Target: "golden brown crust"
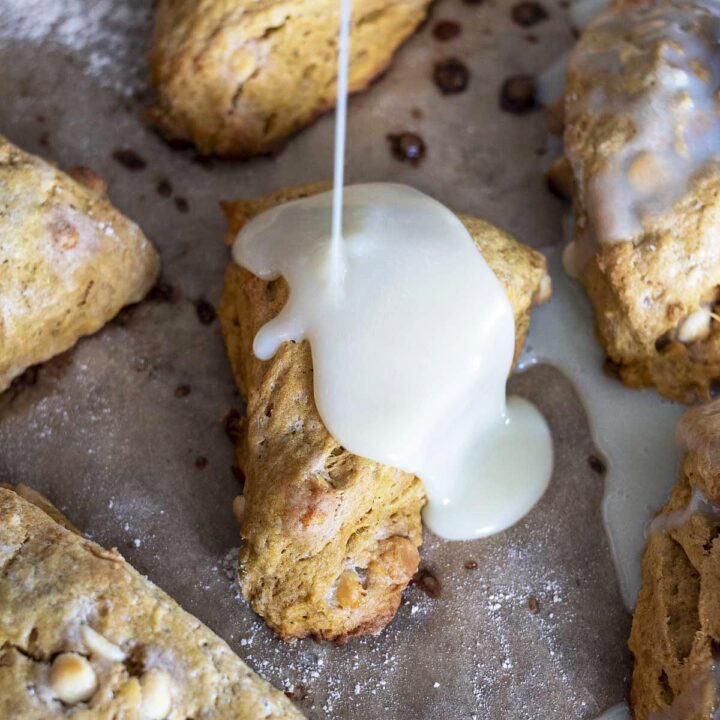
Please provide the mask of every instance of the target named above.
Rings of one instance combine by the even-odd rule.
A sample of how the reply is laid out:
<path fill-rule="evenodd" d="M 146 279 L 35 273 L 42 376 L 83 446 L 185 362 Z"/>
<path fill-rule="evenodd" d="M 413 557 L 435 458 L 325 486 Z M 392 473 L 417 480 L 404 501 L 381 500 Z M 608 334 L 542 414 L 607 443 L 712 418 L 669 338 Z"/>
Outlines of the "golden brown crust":
<path fill-rule="evenodd" d="M 138 227 L 117 211 L 106 198 L 102 181 L 87 170 L 76 170 L 77 181 L 38 158 L 23 152 L 0 136 L 0 391 L 29 366 L 42 362 L 74 345 L 81 336 L 97 331 L 125 305 L 141 300 L 155 281 L 159 265 L 158 255 Z"/>
<path fill-rule="evenodd" d="M 147 717 L 147 676 L 160 671 L 169 677 L 170 710 L 167 720 L 206 717 L 230 720 L 303 717 L 284 696 L 259 678 L 208 628 L 178 607 L 173 600 L 130 567 L 116 551 L 108 551 L 57 524 L 45 511 L 51 505 L 42 497 L 41 510 L 9 490 L 0 488 L 0 717 L 27 720 L 51 720 L 71 717 L 82 720 L 138 719 Z M 56 697 L 52 681 L 53 660 L 65 652 L 76 652 L 88 659 L 99 683 L 88 702 L 63 703 Z M 111 659 L 89 647 L 85 627 L 95 630 L 124 654 L 125 658 Z"/>
<path fill-rule="evenodd" d="M 620 380 L 633 389 L 653 387 L 664 396 L 680 402 L 689 403 L 710 398 L 720 377 L 720 323 L 711 317 L 708 333 L 695 341 L 680 342 L 679 333 L 685 320 L 695 312 L 707 308 L 716 315 L 720 280 L 720 244 L 717 239 L 720 226 L 720 174 L 696 185 L 694 191 L 664 216 L 656 218 L 647 234 L 637 241 L 601 244 L 580 277 L 594 307 L 597 333 L 608 357 L 616 367 Z M 584 218 L 583 212 L 576 200 L 577 218 Z"/>
<path fill-rule="evenodd" d="M 636 608 L 629 645 L 635 659 L 631 693 L 631 702 L 636 720 L 650 720 L 655 717 L 688 720 L 709 720 L 720 698 L 715 667 L 720 646 L 720 545 L 717 541 L 720 518 L 720 402 L 716 401 L 688 411 L 680 422 L 678 435 L 687 450 L 679 480 L 659 517 L 664 519 L 664 525 L 650 534 L 643 561 L 643 581 Z M 688 507 L 693 491 L 700 491 L 716 508 L 705 505 L 699 512 L 680 514 Z"/>
<path fill-rule="evenodd" d="M 259 4 L 244 0 L 161 0 L 157 9 L 150 65 L 158 101 L 150 118 L 168 138 L 191 140 L 201 152 L 242 158 L 277 151 L 289 136 L 335 105 L 338 3 L 333 0 L 267 0 Z M 400 0 L 389 4 L 383 0 L 354 0 L 349 87 L 352 93 L 363 90 L 389 65 L 396 49 L 424 19 L 429 0 Z"/>
<path fill-rule="evenodd" d="M 665 397 L 687 403 L 709 398 L 720 375 L 720 323 L 711 316 L 720 298 L 720 169 L 711 163 L 692 175 L 685 193 L 660 213 L 643 216 L 639 233 L 608 242 L 599 239 L 617 209 L 593 200 L 592 181 L 614 163 L 623 149 L 639 132 L 631 112 L 646 93 L 652 93 L 667 65 L 664 50 L 671 42 L 660 35 L 651 45 L 643 39 L 650 21 L 636 9 L 681 6 L 676 0 L 657 0 L 653 2 L 615 2 L 617 20 L 589 26 L 574 52 L 578 57 L 615 48 L 619 60 L 605 61 L 571 62 L 565 98 L 565 152 L 574 170 L 573 204 L 575 241 L 588 257 L 580 276 L 594 307 L 598 338 L 622 381 L 632 388 L 654 387 Z M 685 321 L 699 311 L 708 321 L 695 333 L 689 333 Z M 599 103 L 606 111 L 597 112 Z"/>
<path fill-rule="evenodd" d="M 395 615 L 403 591 L 418 566 L 418 547 L 421 541 L 421 509 L 426 499 L 419 479 L 407 473 L 351 454 L 338 445 L 323 425 L 314 403 L 311 354 L 307 343 L 286 343 L 271 361 L 261 362 L 252 353 L 252 341 L 259 328 L 281 310 L 289 291 L 283 279 L 266 283 L 233 263 L 228 268 L 219 313 L 236 381 L 247 401 L 247 420 L 237 451 L 237 461 L 245 476 L 245 508 L 241 531 L 245 540 L 240 559 L 243 593 L 278 635 L 286 639 L 307 636 L 342 641 L 352 636 L 380 631 Z M 516 315 L 517 351 L 521 348 L 534 299 L 548 299 L 550 290 L 544 257 L 480 219 L 460 216 L 506 290 Z M 280 191 L 258 201 L 228 203 L 224 206 L 229 222 L 228 243 L 247 220 L 274 205 L 327 189 L 323 184 Z"/>

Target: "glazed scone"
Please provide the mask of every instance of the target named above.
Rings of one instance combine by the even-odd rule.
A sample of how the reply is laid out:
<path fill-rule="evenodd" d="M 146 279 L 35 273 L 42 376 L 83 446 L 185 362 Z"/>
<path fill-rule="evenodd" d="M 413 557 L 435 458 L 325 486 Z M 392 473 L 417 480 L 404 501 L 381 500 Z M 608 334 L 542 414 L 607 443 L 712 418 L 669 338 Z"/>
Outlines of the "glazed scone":
<path fill-rule="evenodd" d="M 653 387 L 666 397 L 683 402 L 709 398 L 714 384 L 720 377 L 720 327 L 716 313 L 720 282 L 720 125 L 715 94 L 720 82 L 720 52 L 715 29 L 720 19 L 720 6 L 707 0 L 650 0 L 646 2 L 619 2 L 587 28 L 570 57 L 565 104 L 565 153 L 573 169 L 574 239 L 566 254 L 567 264 L 582 281 L 594 306 L 598 335 L 610 362 L 624 382 L 632 388 Z"/>
<path fill-rule="evenodd" d="M 156 14 L 153 42 L 149 60 L 157 101 L 150 118 L 169 139 L 193 141 L 200 152 L 241 158 L 277 151 L 289 136 L 335 105 L 339 3 L 335 0 L 275 0 L 259 3 L 248 0 L 160 0 Z M 349 91 L 359 92 L 388 67 L 395 51 L 425 17 L 429 0 L 354 0 L 350 57 Z"/>
<path fill-rule="evenodd" d="M 240 576 L 245 597 L 276 633 L 286 640 L 308 635 L 341 642 L 354 635 L 379 632 L 394 616 L 405 588 L 418 567 L 421 538 L 421 510 L 426 499 L 421 482 L 412 474 L 353 455 L 337 444 L 322 423 L 314 402 L 312 362 L 309 343 L 285 343 L 271 360 L 264 362 L 253 356 L 252 341 L 259 328 L 278 313 L 286 301 L 289 289 L 283 279 L 266 283 L 232 262 L 227 271 L 219 313 L 236 381 L 247 402 L 247 418 L 237 449 L 237 463 L 245 475 Z M 520 351 L 534 303 L 549 299 L 551 288 L 543 256 L 521 244 L 488 223 L 469 216 L 460 216 L 509 296 L 516 318 L 516 354 Z M 280 191 L 261 200 L 226 203 L 225 208 L 229 223 L 228 243 L 249 219 L 277 204 L 327 190 L 324 184 Z"/>
<path fill-rule="evenodd" d="M 720 523 L 720 401 L 714 401 L 688 411 L 680 421 L 678 435 L 687 450 L 678 482 L 665 506 L 651 528 L 643 561 L 643 579 L 633 622 L 630 645 L 635 661 L 631 692 L 631 702 L 636 720 L 651 720 L 663 718 L 683 720 L 711 720 L 720 704 L 720 688 L 717 677 L 720 643 L 720 543 L 717 536 Z"/>
<path fill-rule="evenodd" d="M 106 197 L 102 181 L 87 170 L 76 171 L 76 180 L 40 159 L 24 152 L 0 136 L 0 391 L 6 389 L 12 380 L 30 366 L 45 361 L 75 344 L 81 336 L 97 331 L 125 305 L 141 300 L 154 283 L 159 267 L 159 256 L 140 229 L 114 208 Z"/>
<path fill-rule="evenodd" d="M 123 718 L 138 720 L 184 720 L 188 718 L 247 720 L 303 717 L 283 695 L 252 672 L 217 636 L 126 563 L 116 550 L 108 551 L 55 522 L 48 514 L 10 489 L 0 489 L 0 717 L 17 720 L 52 720 L 71 717 L 80 720 Z"/>

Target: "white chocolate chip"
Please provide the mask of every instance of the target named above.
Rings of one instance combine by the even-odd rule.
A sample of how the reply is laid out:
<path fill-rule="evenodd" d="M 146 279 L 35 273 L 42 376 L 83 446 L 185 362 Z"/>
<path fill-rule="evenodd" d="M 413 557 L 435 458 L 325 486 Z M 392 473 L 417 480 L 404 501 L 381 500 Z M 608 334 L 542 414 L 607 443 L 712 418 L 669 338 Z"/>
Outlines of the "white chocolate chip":
<path fill-rule="evenodd" d="M 232 511 L 235 516 L 238 523 L 242 524 L 245 508 L 245 499 L 243 495 L 239 495 L 234 498 L 232 505 Z"/>
<path fill-rule="evenodd" d="M 552 294 L 552 281 L 550 276 L 546 274 L 542 278 L 540 282 L 534 299 L 537 304 L 541 304 L 547 302 L 550 298 Z"/>
<path fill-rule="evenodd" d="M 579 279 L 581 273 L 580 262 L 578 256 L 578 246 L 575 241 L 571 241 L 564 247 L 562 254 L 562 262 L 564 270 L 568 276 L 574 279 Z"/>
<path fill-rule="evenodd" d="M 677 339 L 681 342 L 687 344 L 706 338 L 710 334 L 711 320 L 711 315 L 708 309 L 702 308 L 687 316 L 677 330 Z"/>
<path fill-rule="evenodd" d="M 97 689 L 98 685 L 96 674 L 88 660 L 84 657 L 76 653 L 64 653 L 57 656 L 53 662 L 50 672 L 50 686 L 55 696 L 63 702 L 70 705 L 90 699 Z"/>
<path fill-rule="evenodd" d="M 81 628 L 81 635 L 86 648 L 92 654 L 111 661 L 118 662 L 122 662 L 126 656 L 122 649 L 107 639 L 92 628 L 84 624 Z"/>
<path fill-rule="evenodd" d="M 694 106 L 693 100 L 687 91 L 681 91 L 675 95 L 674 100 L 674 104 L 677 109 L 681 111 L 690 111 Z"/>
<path fill-rule="evenodd" d="M 144 720 L 164 720 L 171 711 L 171 693 L 172 681 L 170 676 L 166 671 L 158 669 L 151 669 L 144 673 L 140 680 L 142 694 L 141 715 Z"/>
<path fill-rule="evenodd" d="M 659 158 L 651 153 L 647 152 L 640 152 L 635 158 L 630 165 L 628 172 L 628 176 L 631 183 L 636 189 L 647 193 L 659 190 L 669 179 L 667 169 Z"/>

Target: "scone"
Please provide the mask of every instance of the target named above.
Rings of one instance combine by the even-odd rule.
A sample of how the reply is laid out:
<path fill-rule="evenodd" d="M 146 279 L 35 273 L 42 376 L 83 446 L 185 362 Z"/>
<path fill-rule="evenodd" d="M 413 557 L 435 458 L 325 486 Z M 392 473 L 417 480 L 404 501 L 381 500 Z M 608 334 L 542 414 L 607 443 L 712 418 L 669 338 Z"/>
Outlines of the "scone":
<path fill-rule="evenodd" d="M 125 305 L 141 300 L 154 283 L 159 268 L 159 258 L 153 247 L 137 226 L 122 215 L 107 199 L 102 181 L 88 171 L 77 171 L 74 179 L 37 157 L 27 154 L 0 136 L 0 391 L 6 389 L 12 380 L 30 366 L 44 361 L 74 345 L 81 336 L 97 331 Z"/>
<path fill-rule="evenodd" d="M 619 2 L 588 27 L 570 57 L 565 104 L 565 154 L 573 170 L 574 240 L 565 257 L 584 285 L 594 307 L 598 334 L 611 365 L 630 388 L 654 387 L 666 397 L 683 402 L 709 398 L 720 375 L 720 325 L 716 312 L 720 283 L 720 127 L 715 94 L 720 82 L 720 51 L 715 30 L 720 19 L 720 6 L 703 0 L 649 0 L 645 2 Z"/>
<path fill-rule="evenodd" d="M 337 444 L 322 423 L 314 402 L 312 361 L 309 343 L 285 343 L 271 360 L 264 362 L 254 356 L 251 343 L 259 328 L 279 312 L 288 298 L 288 285 L 281 279 L 267 283 L 232 262 L 227 271 L 219 313 L 236 381 L 247 402 L 247 418 L 237 449 L 237 463 L 245 475 L 240 576 L 245 597 L 276 633 L 285 639 L 308 636 L 341 642 L 355 635 L 378 632 L 394 617 L 404 589 L 418 568 L 421 535 L 421 509 L 426 499 L 421 482 L 412 474 L 353 455 Z M 460 216 L 509 296 L 516 318 L 516 354 L 520 351 L 534 303 L 547 299 L 551 290 L 544 257 L 479 218 Z M 242 201 L 224 204 L 229 223 L 228 243 L 249 219 L 277 204 L 327 190 L 323 184 L 280 191 L 258 201 Z"/>
<path fill-rule="evenodd" d="M 720 543 L 717 538 L 720 525 L 720 400 L 689 410 L 680 422 L 678 434 L 687 449 L 679 480 L 673 490 L 669 501 L 651 527 L 643 561 L 643 581 L 634 616 L 630 644 L 635 661 L 631 692 L 631 702 L 635 719 L 674 718 L 685 720 L 711 720 L 720 706 L 720 686 L 717 673 L 720 644 Z"/>
<path fill-rule="evenodd" d="M 266 718 L 302 718 L 285 696 L 254 674 L 217 636 L 131 567 L 116 550 L 106 550 L 58 523 L 33 503 L 38 494 L 0 488 L 0 717 L 10 720 L 96 719 L 177 720 L 206 718 L 234 720 Z"/>
<path fill-rule="evenodd" d="M 289 136 L 335 105 L 339 16 L 338 0 L 275 0 L 259 3 L 248 0 L 160 0 L 157 8 L 153 41 L 149 57 L 152 80 L 158 98 L 150 118 L 169 139 L 193 141 L 200 152 L 241 158 L 277 151 Z M 424 19 L 430 0 L 354 0 L 350 57 L 349 91 L 362 91 L 390 65 L 395 50 Z"/>

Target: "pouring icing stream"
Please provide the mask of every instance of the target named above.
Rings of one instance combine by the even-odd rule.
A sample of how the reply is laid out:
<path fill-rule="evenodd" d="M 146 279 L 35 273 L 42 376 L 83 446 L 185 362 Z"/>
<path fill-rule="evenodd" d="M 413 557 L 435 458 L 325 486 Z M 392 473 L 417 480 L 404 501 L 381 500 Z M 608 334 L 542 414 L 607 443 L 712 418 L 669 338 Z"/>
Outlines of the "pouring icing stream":
<path fill-rule="evenodd" d="M 352 14 L 352 0 L 340 0 L 340 20 L 338 50 L 337 79 L 337 101 L 335 119 L 334 158 L 331 252 L 332 272 L 335 277 L 341 277 L 344 270 L 343 245 L 342 241 L 344 172 L 347 117 L 349 61 L 350 37 L 350 26 Z"/>

